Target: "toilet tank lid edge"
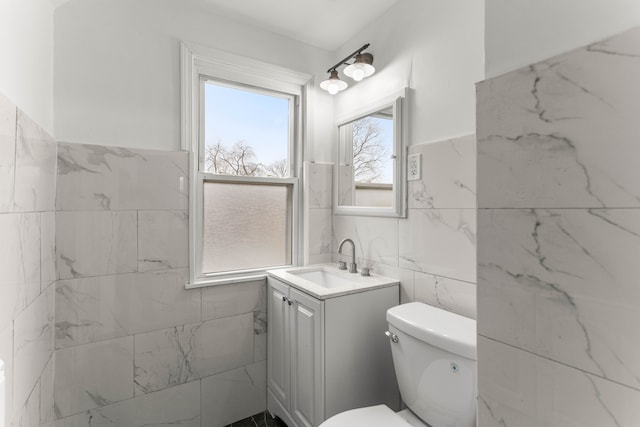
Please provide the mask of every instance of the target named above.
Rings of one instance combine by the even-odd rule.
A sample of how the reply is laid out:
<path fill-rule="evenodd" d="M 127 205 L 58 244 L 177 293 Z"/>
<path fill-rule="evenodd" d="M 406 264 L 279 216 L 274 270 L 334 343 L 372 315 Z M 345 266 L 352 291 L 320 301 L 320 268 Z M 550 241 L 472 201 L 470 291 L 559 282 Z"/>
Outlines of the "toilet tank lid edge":
<path fill-rule="evenodd" d="M 472 319 L 419 302 L 413 302 L 396 306 L 389 309 L 386 316 L 387 322 L 402 331 L 420 340 L 452 353 L 469 359 L 476 360 L 476 321 Z"/>

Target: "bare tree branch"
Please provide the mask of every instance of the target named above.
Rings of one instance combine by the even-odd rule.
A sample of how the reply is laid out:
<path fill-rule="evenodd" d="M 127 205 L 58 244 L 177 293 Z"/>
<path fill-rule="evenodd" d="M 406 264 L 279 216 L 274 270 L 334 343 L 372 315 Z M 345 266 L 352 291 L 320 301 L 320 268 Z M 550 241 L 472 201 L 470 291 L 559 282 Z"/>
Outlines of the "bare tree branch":
<path fill-rule="evenodd" d="M 260 176 L 283 177 L 289 176 L 288 163 L 287 159 L 278 160 L 266 166 L 261 163 L 257 162 L 254 150 L 246 141 L 242 140 L 237 142 L 230 148 L 224 146 L 219 137 L 216 144 L 206 146 L 205 153 L 205 166 L 207 171 L 217 174 L 245 176 Z"/>
<path fill-rule="evenodd" d="M 287 159 L 280 159 L 282 160 L 277 160 L 272 163 L 264 168 L 267 176 L 280 177 L 289 177 L 288 163 Z"/>
<path fill-rule="evenodd" d="M 235 143 L 231 149 L 226 148 L 222 143 L 219 138 L 215 145 L 206 147 L 205 156 L 205 165 L 208 171 L 218 174 L 232 175 L 257 176 L 262 164 L 255 162 L 255 154 L 252 148 L 244 141 L 239 141 Z"/>
<path fill-rule="evenodd" d="M 222 163 L 224 156 L 224 148 L 221 143 L 221 139 L 218 137 L 217 143 L 212 146 L 206 146 L 205 153 L 205 166 L 207 170 L 217 174 L 223 173 L 222 167 Z"/>
<path fill-rule="evenodd" d="M 384 171 L 384 161 L 389 158 L 388 150 L 382 139 L 382 130 L 379 124 L 370 117 L 366 117 L 352 123 L 353 137 L 353 154 L 354 176 L 355 181 L 362 182 L 373 182 L 380 178 Z"/>

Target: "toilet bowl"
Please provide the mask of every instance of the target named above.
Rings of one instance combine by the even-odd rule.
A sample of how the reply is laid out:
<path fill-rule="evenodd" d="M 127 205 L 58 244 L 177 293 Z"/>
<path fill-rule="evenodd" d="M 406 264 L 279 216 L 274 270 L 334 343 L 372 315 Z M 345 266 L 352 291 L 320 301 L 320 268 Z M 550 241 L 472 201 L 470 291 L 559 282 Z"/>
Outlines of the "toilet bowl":
<path fill-rule="evenodd" d="M 332 417 L 321 424 L 321 427 L 366 427 L 375 426 L 398 427 L 426 427 L 428 426 L 418 419 L 419 424 L 411 424 L 402 415 L 411 411 L 406 410 L 396 413 L 385 405 L 378 405 L 369 407 L 355 409 L 343 412 Z"/>
<path fill-rule="evenodd" d="M 319 427 L 475 427 L 476 399 L 476 321 L 471 319 L 418 302 L 393 307 L 387 311 L 388 332 L 396 375 L 402 398 L 408 409 L 396 413 L 384 405 L 380 405 L 350 410 L 336 415 L 323 422 Z"/>
<path fill-rule="evenodd" d="M 343 412 L 332 417 L 321 424 L 321 427 L 367 427 L 374 426 L 397 427 L 429 427 L 408 409 L 396 413 L 385 405 L 377 405 L 369 407 L 355 409 Z"/>

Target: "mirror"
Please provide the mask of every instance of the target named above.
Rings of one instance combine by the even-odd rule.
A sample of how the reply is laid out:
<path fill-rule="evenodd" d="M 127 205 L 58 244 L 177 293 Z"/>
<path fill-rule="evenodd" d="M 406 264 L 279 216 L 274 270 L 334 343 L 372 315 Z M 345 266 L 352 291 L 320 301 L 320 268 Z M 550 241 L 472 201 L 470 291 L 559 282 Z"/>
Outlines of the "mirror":
<path fill-rule="evenodd" d="M 403 185 L 404 155 L 402 104 L 406 96 L 398 96 L 369 108 L 369 110 L 340 121 L 338 125 L 338 141 L 336 165 L 335 214 L 405 217 L 405 190 Z"/>

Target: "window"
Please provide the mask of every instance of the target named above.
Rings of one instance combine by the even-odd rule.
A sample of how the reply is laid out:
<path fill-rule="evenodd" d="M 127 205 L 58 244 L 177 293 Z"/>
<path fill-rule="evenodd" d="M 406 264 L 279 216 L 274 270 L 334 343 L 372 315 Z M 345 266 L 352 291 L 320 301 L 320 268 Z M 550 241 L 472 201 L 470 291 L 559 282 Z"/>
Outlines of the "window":
<path fill-rule="evenodd" d="M 292 206 L 296 181 L 290 172 L 293 130 L 295 97 L 220 84 L 206 80 L 204 84 L 204 138 L 201 144 L 203 163 L 200 168 L 203 173 L 203 218 L 201 264 L 202 274 L 207 275 L 288 265 L 292 265 L 293 211 Z M 220 176 L 227 176 L 221 181 Z"/>
<path fill-rule="evenodd" d="M 302 102 L 310 76 L 218 51 L 182 45 L 183 95 L 183 146 L 191 151 L 190 216 L 190 288 L 262 276 L 266 269 L 297 264 L 300 254 L 298 231 L 300 227 L 299 182 L 302 154 Z"/>

